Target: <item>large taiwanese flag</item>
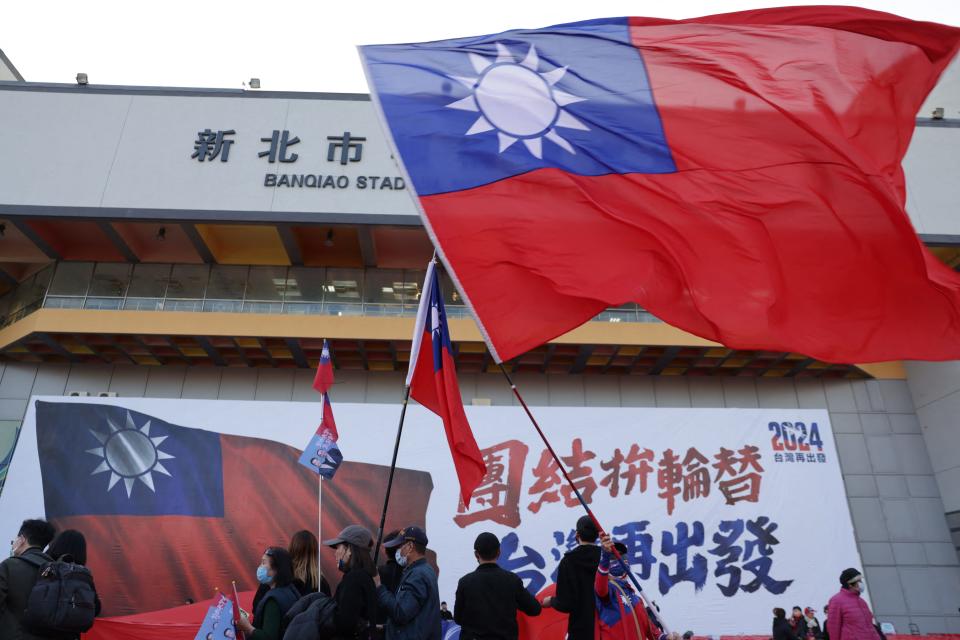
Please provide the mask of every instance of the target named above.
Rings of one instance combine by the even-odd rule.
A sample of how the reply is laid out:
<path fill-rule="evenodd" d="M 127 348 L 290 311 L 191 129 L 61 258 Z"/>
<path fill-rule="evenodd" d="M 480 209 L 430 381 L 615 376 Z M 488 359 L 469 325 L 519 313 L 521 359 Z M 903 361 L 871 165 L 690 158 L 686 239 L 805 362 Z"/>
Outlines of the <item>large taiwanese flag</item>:
<path fill-rule="evenodd" d="M 499 359 L 506 360 L 577 326 L 607 307 L 634 301 L 676 327 L 735 348 L 801 352 L 830 362 L 960 358 L 960 277 L 932 257 L 915 234 L 904 209 L 905 189 L 901 161 L 910 141 L 919 107 L 958 48 L 959 29 L 851 7 L 784 7 L 676 21 L 641 18 L 615 18 L 439 42 L 361 47 L 372 93 L 420 203 L 425 225 Z"/>
<path fill-rule="evenodd" d="M 200 601 L 212 596 L 216 587 L 228 592 L 234 579 L 240 591 L 256 589 L 255 571 L 267 546 L 286 546 L 293 532 L 302 529 L 315 530 L 318 520 L 317 476 L 296 463 L 300 452 L 281 443 L 263 439 L 234 436 L 171 424 L 150 415 L 107 404 L 36 402 L 37 443 L 46 515 L 59 529 L 80 529 L 88 539 L 88 558 L 107 617 L 180 606 L 188 597 Z"/>

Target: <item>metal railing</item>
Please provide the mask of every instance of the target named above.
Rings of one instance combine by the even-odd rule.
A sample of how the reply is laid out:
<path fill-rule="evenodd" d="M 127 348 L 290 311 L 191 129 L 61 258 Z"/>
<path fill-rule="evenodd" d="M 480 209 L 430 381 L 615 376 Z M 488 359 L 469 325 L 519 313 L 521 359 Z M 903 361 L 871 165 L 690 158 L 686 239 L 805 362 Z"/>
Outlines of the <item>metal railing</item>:
<path fill-rule="evenodd" d="M 304 267 L 224 267 L 217 265 L 119 265 L 115 263 L 91 263 L 57 262 L 36 273 L 0 298 L 0 326 L 6 326 L 41 308 L 113 310 L 248 313 L 308 315 L 413 317 L 416 313 L 423 272 L 408 270 L 308 268 Z M 657 318 L 634 304 L 603 311 L 592 320 L 607 322 L 660 322 Z M 448 317 L 465 318 L 471 315 L 448 280 L 444 286 Z M 176 266 L 193 269 L 207 278 L 200 291 L 195 277 L 190 284 L 198 290 L 191 295 L 183 295 L 184 283 L 177 279 Z M 151 269 L 153 290 L 150 295 L 142 295 L 144 287 L 132 285 L 138 268 Z M 213 280 L 228 274 L 234 289 L 243 293 L 226 297 Z M 276 283 L 268 296 L 258 296 L 250 285 L 256 275 L 262 294 L 264 281 Z M 102 269 L 120 272 L 104 275 Z"/>

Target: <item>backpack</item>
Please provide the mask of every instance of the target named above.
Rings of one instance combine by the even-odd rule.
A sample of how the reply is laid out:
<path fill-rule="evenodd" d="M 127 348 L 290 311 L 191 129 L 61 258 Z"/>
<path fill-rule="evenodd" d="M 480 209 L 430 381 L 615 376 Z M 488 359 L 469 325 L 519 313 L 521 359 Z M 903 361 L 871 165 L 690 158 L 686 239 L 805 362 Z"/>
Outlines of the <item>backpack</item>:
<path fill-rule="evenodd" d="M 337 605 L 334 599 L 321 593 L 314 593 L 301 598 L 287 613 L 284 618 L 281 629 L 281 637 L 285 640 L 321 640 L 334 636 L 333 618 Z"/>
<path fill-rule="evenodd" d="M 29 595 L 23 618 L 23 625 L 29 631 L 37 635 L 56 636 L 71 636 L 88 631 L 94 624 L 96 594 L 91 573 L 86 567 L 72 562 L 70 556 L 64 556 L 58 561 L 35 556 L 19 556 L 19 558 L 38 568 L 37 580 Z"/>

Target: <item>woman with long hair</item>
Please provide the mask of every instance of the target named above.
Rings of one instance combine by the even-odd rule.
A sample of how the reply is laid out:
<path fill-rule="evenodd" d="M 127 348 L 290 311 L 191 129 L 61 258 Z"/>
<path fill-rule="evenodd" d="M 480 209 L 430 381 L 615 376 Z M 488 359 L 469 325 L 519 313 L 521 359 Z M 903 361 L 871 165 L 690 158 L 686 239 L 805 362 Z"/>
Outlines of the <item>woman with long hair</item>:
<path fill-rule="evenodd" d="M 338 568 L 343 574 L 334 596 L 337 606 L 333 621 L 336 639 L 350 639 L 357 638 L 376 622 L 377 610 L 377 597 L 373 576 L 377 575 L 377 569 L 371 556 L 372 536 L 367 529 L 359 525 L 349 525 L 335 538 L 324 541 L 324 545 L 334 549 Z"/>
<path fill-rule="evenodd" d="M 87 546 L 85 537 L 79 530 L 68 529 L 59 533 L 47 548 L 46 554 L 53 559 L 72 562 L 86 567 L 87 559 Z M 95 617 L 101 614 L 101 601 L 94 585 L 94 603 Z"/>
<path fill-rule="evenodd" d="M 301 530 L 294 534 L 290 542 L 288 549 L 292 559 L 294 576 L 294 584 L 303 596 L 320 591 L 329 597 L 332 590 L 319 569 L 319 547 L 317 537 L 307 530 Z"/>
<path fill-rule="evenodd" d="M 237 626 L 244 634 L 247 640 L 281 640 L 282 621 L 287 612 L 300 597 L 300 593 L 293 584 L 294 579 L 292 559 L 287 549 L 280 547 L 270 547 L 264 552 L 257 570 L 257 579 L 261 586 L 256 595 L 253 604 L 254 616 L 252 624 L 248 615 L 242 612 Z"/>

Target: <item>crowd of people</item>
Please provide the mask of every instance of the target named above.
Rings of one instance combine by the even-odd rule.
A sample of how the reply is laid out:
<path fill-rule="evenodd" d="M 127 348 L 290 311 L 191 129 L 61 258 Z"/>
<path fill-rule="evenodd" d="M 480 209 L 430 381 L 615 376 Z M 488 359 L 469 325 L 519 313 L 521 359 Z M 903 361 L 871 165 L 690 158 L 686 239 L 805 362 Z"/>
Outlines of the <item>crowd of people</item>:
<path fill-rule="evenodd" d="M 460 626 L 462 640 L 517 640 L 519 633 L 517 612 L 537 617 L 545 607 L 567 614 L 567 640 L 682 640 L 677 632 L 665 633 L 654 604 L 645 602 L 628 577 L 625 546 L 599 531 L 591 518 L 585 515 L 576 522 L 576 547 L 565 554 L 559 563 L 555 593 L 538 600 L 515 574 L 499 566 L 500 540 L 489 531 L 478 535 L 473 545 L 477 568 L 459 579 L 453 613 L 440 599 L 436 572 L 427 561 L 428 537 L 422 528 L 412 525 L 385 535 L 383 564 L 377 565 L 372 555 L 373 537 L 367 528 L 353 524 L 322 544 L 331 551 L 342 575 L 333 593 L 319 566 L 320 543 L 310 531 L 297 531 L 287 547 L 273 546 L 264 551 L 255 573 L 259 584 L 250 613 L 241 609 L 237 629 L 249 640 L 441 640 L 443 621 L 452 620 Z M 57 535 L 53 526 L 42 520 L 25 520 L 11 546 L 11 557 L 0 563 L 0 640 L 40 640 L 51 637 L 31 628 L 29 612 L 38 577 L 51 563 L 68 562 L 73 567 L 86 565 L 86 540 L 80 531 L 66 530 Z M 849 568 L 840 575 L 841 588 L 824 609 L 825 619 L 822 625 L 811 608 L 794 607 L 789 619 L 784 609 L 774 609 L 772 640 L 885 640 L 863 597 L 863 575 Z M 99 615 L 100 601 L 89 577 L 91 615 Z M 688 631 L 681 638 L 688 640 L 694 635 Z"/>
<path fill-rule="evenodd" d="M 784 609 L 775 607 L 772 634 L 774 640 L 828 640 L 832 637 L 836 640 L 886 640 L 884 633 L 871 612 L 865 599 L 861 597 L 864 590 L 864 581 L 861 572 L 853 568 L 848 568 L 842 572 L 839 578 L 841 588 L 824 607 L 824 619 L 822 623 L 817 619 L 815 610 L 810 607 L 802 609 L 798 606 L 794 606 L 789 619 Z"/>

